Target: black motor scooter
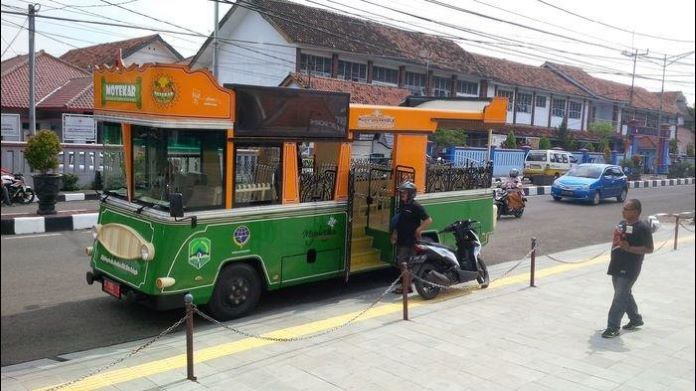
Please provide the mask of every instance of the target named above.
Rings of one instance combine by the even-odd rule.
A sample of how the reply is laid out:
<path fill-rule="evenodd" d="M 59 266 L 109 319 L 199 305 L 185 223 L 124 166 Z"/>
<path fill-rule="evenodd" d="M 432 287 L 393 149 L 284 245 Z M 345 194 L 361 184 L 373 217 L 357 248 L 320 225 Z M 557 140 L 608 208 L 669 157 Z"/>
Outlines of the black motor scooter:
<path fill-rule="evenodd" d="M 480 255 L 481 249 L 481 243 L 474 227 L 479 222 L 469 219 L 456 221 L 438 233 L 453 233 L 456 240 L 456 250 L 443 244 L 436 242 L 429 237 L 425 237 L 416 244 L 416 256 L 412 258 L 411 265 L 415 277 L 415 287 L 420 296 L 427 300 L 435 298 L 444 286 L 449 286 L 477 279 L 481 289 L 487 288 L 490 282 L 487 267 Z"/>

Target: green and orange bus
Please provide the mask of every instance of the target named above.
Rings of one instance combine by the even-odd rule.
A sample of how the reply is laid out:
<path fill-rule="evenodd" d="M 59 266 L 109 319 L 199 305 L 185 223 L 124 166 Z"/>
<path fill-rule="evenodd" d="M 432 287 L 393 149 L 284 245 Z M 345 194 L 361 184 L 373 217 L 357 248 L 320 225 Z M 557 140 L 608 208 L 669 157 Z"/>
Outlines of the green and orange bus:
<path fill-rule="evenodd" d="M 209 72 L 178 65 L 150 64 L 138 67 L 97 69 L 93 74 L 95 117 L 102 124 L 104 144 L 103 194 L 97 225 L 93 228 L 94 243 L 86 251 L 90 259 L 87 283 L 99 282 L 105 292 L 119 298 L 133 298 L 163 309 L 183 306 L 183 294 L 192 293 L 196 305 L 204 305 L 218 320 L 239 317 L 254 309 L 262 292 L 325 279 L 348 279 L 353 274 L 393 266 L 393 250 L 389 240 L 389 224 L 395 208 L 395 188 L 404 179 L 414 180 L 420 191 L 417 198 L 433 218 L 432 234 L 458 218 L 472 218 L 481 222 L 481 237 L 485 242 L 495 223 L 490 167 L 452 167 L 430 164 L 426 161 L 427 136 L 441 126 L 474 125 L 481 129 L 505 122 L 505 99 L 413 99 L 398 107 L 349 104 L 348 94 L 300 89 L 217 84 Z M 367 134 L 389 133 L 391 154 L 378 162 L 352 157 L 353 143 Z"/>

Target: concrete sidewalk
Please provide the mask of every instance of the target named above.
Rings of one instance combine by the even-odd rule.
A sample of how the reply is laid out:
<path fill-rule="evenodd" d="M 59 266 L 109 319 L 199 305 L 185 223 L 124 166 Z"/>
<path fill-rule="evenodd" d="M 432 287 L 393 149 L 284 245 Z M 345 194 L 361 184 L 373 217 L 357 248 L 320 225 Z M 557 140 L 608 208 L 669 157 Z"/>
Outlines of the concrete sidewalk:
<path fill-rule="evenodd" d="M 694 234 L 681 230 L 678 251 L 672 251 L 673 227 L 666 223 L 655 235 L 656 253 L 648 255 L 634 292 L 646 326 L 613 339 L 601 338 L 613 292 L 610 277 L 606 275 L 609 243 L 553 254 L 556 262 L 547 257 L 537 257 L 536 288 L 529 288 L 529 263 L 526 259 L 509 275 L 495 280 L 486 291 L 471 286 L 464 290 L 451 290 L 440 300 L 425 302 L 411 294 L 410 321 L 402 321 L 400 301 L 393 295 L 387 295 L 380 303 L 344 327 L 338 327 L 367 308 L 382 293 L 382 289 L 363 292 L 339 301 L 319 301 L 260 316 L 252 316 L 225 324 L 250 334 L 276 337 L 295 338 L 327 332 L 303 341 L 279 342 L 245 337 L 214 325 L 196 328 L 194 338 L 197 382 L 186 381 L 185 338 L 182 330 L 165 337 L 143 351 L 110 368 L 62 389 L 148 390 L 153 389 L 182 390 L 424 390 L 693 390 L 695 385 L 695 299 Z M 64 361 L 42 360 L 2 368 L 2 390 L 24 390 L 51 387 L 80 378 L 119 359 L 148 341 L 137 342 L 61 356 Z M 492 266 L 491 278 L 500 277 L 518 262 Z"/>
<path fill-rule="evenodd" d="M 65 201 L 58 202 L 55 209 L 59 212 L 56 216 L 43 217 L 36 215 L 37 204 L 27 205 L 15 205 L 11 207 L 2 206 L 2 235 L 39 233 L 89 228 L 97 222 L 97 212 L 99 208 L 98 194 L 82 193 L 73 194 L 64 194 Z M 629 188 L 649 188 L 667 186 L 692 185 L 696 182 L 694 178 L 683 178 L 681 179 L 653 179 L 642 181 L 635 181 L 629 182 Z M 548 195 L 552 192 L 550 186 L 525 186 L 523 189 L 526 196 Z"/>

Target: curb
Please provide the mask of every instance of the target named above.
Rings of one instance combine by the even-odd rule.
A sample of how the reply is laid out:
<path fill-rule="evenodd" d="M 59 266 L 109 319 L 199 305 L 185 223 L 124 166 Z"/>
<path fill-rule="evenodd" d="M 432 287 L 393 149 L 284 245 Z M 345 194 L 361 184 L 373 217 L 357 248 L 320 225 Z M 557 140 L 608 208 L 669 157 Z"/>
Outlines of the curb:
<path fill-rule="evenodd" d="M 666 186 L 689 185 L 693 185 L 695 182 L 695 178 L 678 178 L 676 179 L 661 179 L 637 181 L 628 181 L 627 184 L 629 189 L 634 188 L 649 188 Z M 527 196 L 546 195 L 551 194 L 551 186 L 531 186 L 529 187 L 523 187 L 524 194 Z"/>
<path fill-rule="evenodd" d="M 65 216 L 20 217 L 8 219 L 2 219 L 1 224 L 1 233 L 4 235 L 27 234 L 75 230 L 91 228 L 97 223 L 98 213 L 85 213 Z"/>
<path fill-rule="evenodd" d="M 64 193 L 60 194 L 56 197 L 57 202 L 81 201 L 88 200 L 100 200 L 100 193 Z M 38 203 L 38 199 L 36 196 L 33 203 Z"/>

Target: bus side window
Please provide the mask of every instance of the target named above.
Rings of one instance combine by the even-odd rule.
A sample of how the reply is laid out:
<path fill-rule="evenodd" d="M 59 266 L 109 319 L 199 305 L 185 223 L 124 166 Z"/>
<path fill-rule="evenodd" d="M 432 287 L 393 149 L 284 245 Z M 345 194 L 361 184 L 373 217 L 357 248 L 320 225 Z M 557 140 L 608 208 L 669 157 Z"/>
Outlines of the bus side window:
<path fill-rule="evenodd" d="M 562 162 L 564 163 L 568 163 L 569 159 L 568 161 L 568 155 L 564 154 L 562 156 Z"/>

